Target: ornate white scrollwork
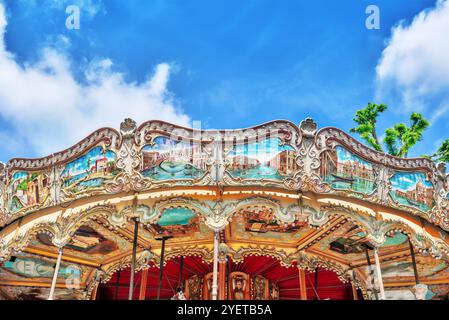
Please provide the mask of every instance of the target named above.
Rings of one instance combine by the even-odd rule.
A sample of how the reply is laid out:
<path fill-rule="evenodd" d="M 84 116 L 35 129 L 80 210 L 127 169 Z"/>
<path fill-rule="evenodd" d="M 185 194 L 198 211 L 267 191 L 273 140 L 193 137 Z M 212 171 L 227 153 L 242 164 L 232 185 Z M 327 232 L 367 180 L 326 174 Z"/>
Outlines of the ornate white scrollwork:
<path fill-rule="evenodd" d="M 127 192 L 130 191 L 141 191 L 148 187 L 149 183 L 143 177 L 139 171 L 142 162 L 142 158 L 138 147 L 135 143 L 134 139 L 137 127 L 136 123 L 134 120 L 127 118 L 121 123 L 120 128 L 122 139 L 120 147 L 117 156 L 117 168 L 122 171 L 115 177 L 113 181 L 106 183 L 105 189 L 111 193 L 117 193 L 123 191 Z"/>

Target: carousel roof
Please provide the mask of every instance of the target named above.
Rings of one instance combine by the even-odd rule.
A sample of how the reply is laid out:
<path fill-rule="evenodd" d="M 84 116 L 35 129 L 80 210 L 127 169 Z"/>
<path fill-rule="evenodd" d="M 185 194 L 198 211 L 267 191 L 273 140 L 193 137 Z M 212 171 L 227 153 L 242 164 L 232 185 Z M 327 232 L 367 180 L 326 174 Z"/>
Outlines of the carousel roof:
<path fill-rule="evenodd" d="M 279 285 L 281 298 L 290 299 L 298 296 L 293 275 L 299 267 L 310 271 L 320 270 L 323 288 L 338 287 L 342 290 L 328 293 L 328 298 L 349 298 L 346 283 L 353 282 L 367 297 L 370 279 L 366 255 L 374 260 L 371 248 L 378 248 L 385 288 L 391 297 L 408 297 L 416 280 L 411 259 L 411 247 L 416 254 L 416 264 L 420 282 L 429 285 L 428 298 L 445 298 L 449 291 L 449 218 L 449 178 L 443 166 L 424 158 L 402 159 L 372 150 L 337 128 L 318 128 L 312 119 L 306 119 L 298 126 L 291 122 L 280 120 L 241 130 L 193 130 L 161 121 L 150 121 L 137 126 L 133 120 L 126 119 L 118 130 L 111 128 L 99 129 L 71 148 L 40 159 L 13 159 L 0 167 L 0 258 L 3 262 L 0 268 L 0 298 L 44 298 L 48 293 L 59 248 L 64 247 L 57 286 L 57 298 L 88 299 L 98 281 L 104 284 L 98 296 L 111 297 L 117 270 L 123 270 L 122 281 L 129 277 L 132 247 L 134 218 L 139 220 L 137 259 L 138 269 L 157 269 L 161 252 L 160 234 L 171 234 L 166 250 L 166 297 L 172 293 L 170 278 L 176 279 L 176 262 L 181 255 L 186 257 L 185 276 L 208 273 L 213 257 L 213 233 L 219 231 L 223 255 L 228 257 L 234 270 L 263 275 L 272 282 L 276 275 L 291 279 Z M 148 295 L 152 296 L 156 279 L 150 277 Z M 76 287 L 66 288 L 75 275 L 79 282 Z"/>

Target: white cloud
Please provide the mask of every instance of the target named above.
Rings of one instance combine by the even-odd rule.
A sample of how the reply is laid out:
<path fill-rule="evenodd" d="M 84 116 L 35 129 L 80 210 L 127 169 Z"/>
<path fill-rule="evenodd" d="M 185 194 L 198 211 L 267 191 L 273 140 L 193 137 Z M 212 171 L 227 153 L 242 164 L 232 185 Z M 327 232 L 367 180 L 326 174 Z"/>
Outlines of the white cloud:
<path fill-rule="evenodd" d="M 379 100 L 388 95 L 399 97 L 404 112 L 416 111 L 429 112 L 433 120 L 445 115 L 449 109 L 449 1 L 438 1 L 435 7 L 421 12 L 415 16 L 412 22 L 408 25 L 402 21 L 392 29 L 392 35 L 376 68 Z"/>
<path fill-rule="evenodd" d="M 173 96 L 166 87 L 170 77 L 171 65 L 167 63 L 162 63 L 156 66 L 153 74 L 149 76 L 148 80 L 141 83 L 127 82 L 122 74 L 113 70 L 113 62 L 109 59 L 99 59 L 92 61 L 85 71 L 84 79 L 76 79 L 72 70 L 73 62 L 60 52 L 50 48 L 44 48 L 40 59 L 32 64 L 19 64 L 14 55 L 5 49 L 4 34 L 7 24 L 3 5 L 0 2 L 0 115 L 13 128 L 14 132 L 6 132 L 11 136 L 17 136 L 16 143 L 31 146 L 41 156 L 69 147 L 97 128 L 105 126 L 117 127 L 125 117 L 130 117 L 139 122 L 152 119 L 164 120 L 187 126 L 191 120 L 177 106 Z M 5 129 L 0 128 L 0 133 L 5 134 Z M 13 143 L 10 140 L 2 143 Z"/>

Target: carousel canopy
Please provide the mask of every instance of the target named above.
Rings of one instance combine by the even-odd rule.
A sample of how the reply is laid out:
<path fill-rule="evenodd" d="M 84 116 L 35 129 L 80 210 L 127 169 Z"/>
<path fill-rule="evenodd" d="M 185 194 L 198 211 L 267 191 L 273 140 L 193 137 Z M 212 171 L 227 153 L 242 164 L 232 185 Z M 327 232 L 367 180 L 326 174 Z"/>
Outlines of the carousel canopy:
<path fill-rule="evenodd" d="M 426 159 L 402 159 L 372 150 L 337 128 L 319 128 L 312 119 L 306 119 L 298 126 L 288 121 L 275 121 L 242 130 L 194 130 L 159 121 L 150 121 L 137 126 L 133 120 L 127 118 L 118 129 L 109 128 L 99 129 L 73 147 L 40 159 L 12 159 L 6 165 L 0 164 L 0 297 L 7 299 L 45 299 L 53 293 L 56 299 L 125 298 L 129 289 L 130 267 L 137 271 L 134 284 L 142 283 L 139 296 L 155 298 L 157 285 L 161 282 L 160 297 L 169 298 L 181 287 L 189 289 L 190 298 L 208 298 L 208 277 L 213 270 L 214 248 L 227 275 L 221 281 L 227 285 L 221 298 L 269 299 L 301 299 L 303 291 L 308 298 L 349 299 L 353 298 L 445 299 L 449 292 L 449 179 L 444 167 Z M 164 254 L 162 282 L 157 279 L 163 250 Z"/>

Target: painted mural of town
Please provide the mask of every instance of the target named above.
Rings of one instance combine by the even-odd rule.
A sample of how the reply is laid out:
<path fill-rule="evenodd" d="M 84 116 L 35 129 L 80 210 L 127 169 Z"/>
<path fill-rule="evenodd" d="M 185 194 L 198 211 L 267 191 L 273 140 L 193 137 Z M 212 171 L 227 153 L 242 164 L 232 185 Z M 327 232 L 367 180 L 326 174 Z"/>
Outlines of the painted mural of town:
<path fill-rule="evenodd" d="M 369 194 L 373 192 L 375 188 L 375 179 L 373 165 L 350 152 L 341 146 L 337 146 L 334 150 L 326 151 L 322 153 L 321 175 L 324 181 L 330 184 L 332 188 L 342 190 L 350 190 L 365 194 Z"/>
<path fill-rule="evenodd" d="M 43 203 L 48 195 L 48 178 L 45 174 L 20 171 L 13 174 L 12 181 L 10 185 L 11 195 L 11 199 L 9 205 L 11 212 L 15 212 Z"/>
<path fill-rule="evenodd" d="M 391 188 L 390 195 L 393 199 L 395 201 L 402 205 L 413 207 L 423 211 L 428 211 L 434 206 L 434 189 L 432 183 L 428 181 L 425 174 L 421 172 L 408 173 L 406 172 L 398 172 L 390 179 L 391 183 Z"/>
<path fill-rule="evenodd" d="M 166 137 L 159 136 L 154 139 L 153 144 L 145 146 L 142 151 L 143 163 L 143 169 L 142 174 L 146 177 L 158 180 L 183 179 L 197 179 L 203 176 L 207 168 L 207 161 L 206 156 L 201 149 L 201 145 L 197 144 L 192 145 L 185 142 L 172 140 Z"/>
<path fill-rule="evenodd" d="M 98 188 L 102 186 L 106 180 L 111 179 L 120 172 L 116 167 L 116 155 L 113 151 L 107 150 L 100 146 L 97 146 L 81 157 L 67 164 L 61 175 L 64 189 L 72 193 L 78 193 L 87 189 Z"/>
<path fill-rule="evenodd" d="M 291 176 L 297 171 L 296 154 L 295 150 L 292 146 L 282 143 L 282 140 L 278 138 L 271 138 L 256 142 L 235 146 L 227 156 L 230 161 L 227 170 L 235 177 L 250 179 L 268 179 L 281 180 L 286 176 Z"/>

